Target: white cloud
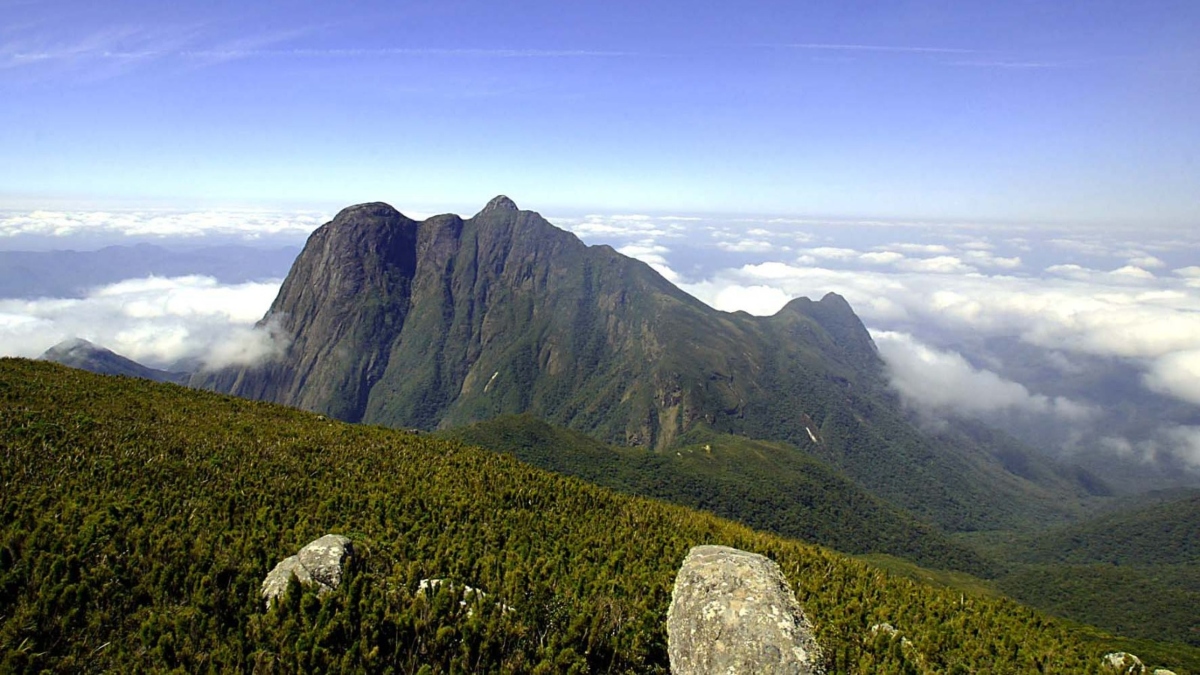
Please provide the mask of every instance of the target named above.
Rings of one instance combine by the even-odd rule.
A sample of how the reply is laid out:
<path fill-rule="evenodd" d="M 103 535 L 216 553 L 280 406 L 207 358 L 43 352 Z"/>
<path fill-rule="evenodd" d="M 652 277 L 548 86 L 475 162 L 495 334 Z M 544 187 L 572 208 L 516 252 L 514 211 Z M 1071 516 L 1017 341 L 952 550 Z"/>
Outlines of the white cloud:
<path fill-rule="evenodd" d="M 1166 263 L 1158 257 L 1147 254 L 1133 256 L 1127 261 L 1129 266 L 1144 268 L 1156 269 L 1165 267 Z"/>
<path fill-rule="evenodd" d="M 1146 384 L 1150 389 L 1200 405 L 1200 349 L 1171 353 L 1154 360 L 1144 378 Z"/>
<path fill-rule="evenodd" d="M 948 254 L 952 252 L 950 248 L 941 244 L 923 244 L 908 242 L 898 242 L 876 247 L 877 250 L 884 250 L 897 251 L 908 254 L 921 255 L 941 255 Z"/>
<path fill-rule="evenodd" d="M 742 253 L 751 253 L 768 252 L 777 248 L 768 241 L 760 240 L 745 239 L 734 242 L 722 241 L 717 243 L 717 247 L 724 251 Z"/>
<path fill-rule="evenodd" d="M 1153 280 L 1156 276 L 1147 270 L 1132 265 L 1128 265 L 1114 270 L 1109 274 L 1116 276 L 1139 280 Z"/>
<path fill-rule="evenodd" d="M 655 243 L 652 239 L 627 245 L 617 249 L 619 253 L 643 261 L 665 278 L 673 283 L 678 283 L 679 276 L 669 265 L 664 255 L 670 252 L 669 248 Z"/>
<path fill-rule="evenodd" d="M 976 416 L 1001 411 L 1022 411 L 1031 413 L 1050 414 L 1069 420 L 1083 420 L 1092 414 L 1088 407 L 1060 397 L 1053 398 L 1031 392 L 1023 385 L 1003 378 L 993 371 L 974 367 L 959 353 L 932 348 L 918 341 L 908 334 L 888 331 L 876 331 L 872 335 L 892 377 L 892 385 L 910 405 L 930 413 L 956 413 Z"/>
<path fill-rule="evenodd" d="M 164 366 L 183 359 L 198 359 L 213 366 L 247 362 L 269 357 L 285 346 L 278 331 L 254 329 L 255 323 L 264 315 L 278 291 L 281 281 L 222 285 L 210 277 L 190 276 L 185 277 L 132 279 L 94 289 L 81 299 L 0 300 L 0 355 L 34 357 L 66 338 L 80 337 L 147 365 Z"/>
<path fill-rule="evenodd" d="M 960 248 L 967 250 L 982 251 L 988 251 L 994 249 L 994 245 L 989 242 L 981 240 L 969 240 L 960 244 Z"/>
<path fill-rule="evenodd" d="M 1045 269 L 1046 273 L 1075 280 L 1098 284 L 1117 283 L 1128 285 L 1143 285 L 1147 282 L 1155 280 L 1156 276 L 1147 270 L 1130 265 L 1125 266 L 1106 272 L 1085 267 L 1075 264 L 1060 264 L 1050 266 Z"/>
<path fill-rule="evenodd" d="M 636 239 L 642 240 L 663 237 L 677 237 L 688 228 L 677 218 L 656 218 L 641 214 L 616 214 L 614 215 L 588 215 L 581 218 L 554 218 L 553 223 L 585 239 L 601 239 L 605 241 Z"/>
<path fill-rule="evenodd" d="M 848 260 L 859 257 L 860 253 L 856 249 L 824 246 L 826 247 L 819 247 L 803 249 L 802 253 L 813 258 L 835 260 Z"/>
<path fill-rule="evenodd" d="M 953 256 L 937 256 L 937 257 L 917 259 L 907 259 L 896 263 L 898 268 L 906 271 L 939 274 L 963 274 L 977 271 L 974 267 L 966 264 L 958 258 Z"/>
<path fill-rule="evenodd" d="M 1100 257 L 1111 256 L 1113 248 L 1110 243 L 1093 239 L 1081 238 L 1071 238 L 1064 237 L 1051 239 L 1047 243 L 1061 249 L 1090 256 Z"/>
<path fill-rule="evenodd" d="M 1170 448 L 1172 454 L 1182 459 L 1193 467 L 1200 467 L 1200 426 L 1176 426 L 1165 431 L 1164 434 L 1173 447 Z"/>
<path fill-rule="evenodd" d="M 14 238 L 20 236 L 34 236 L 64 238 L 80 236 L 95 236 L 156 239 L 173 238 L 195 238 L 214 235 L 234 236 L 249 240 L 278 235 L 306 236 L 329 219 L 326 214 L 315 212 L 287 212 L 220 210 L 186 212 L 132 211 L 39 211 L 0 213 L 0 238 Z"/>
<path fill-rule="evenodd" d="M 870 264 L 893 264 L 905 259 L 905 256 L 901 253 L 893 251 L 876 251 L 862 254 L 859 259 Z"/>
<path fill-rule="evenodd" d="M 1200 426 L 1173 425 L 1162 429 L 1152 437 L 1135 441 L 1122 437 L 1107 437 L 1100 439 L 1101 447 L 1120 456 L 1148 463 L 1161 459 L 1163 455 L 1175 458 L 1194 468 L 1200 468 Z"/>
<path fill-rule="evenodd" d="M 1001 269 L 1014 269 L 1020 267 L 1022 262 L 1020 257 L 1003 257 L 994 255 L 987 251 L 975 249 L 964 251 L 963 256 L 972 263 L 978 265 L 985 267 Z"/>
<path fill-rule="evenodd" d="M 740 286 L 731 286 L 723 288 L 717 291 L 710 304 L 714 307 L 726 311 L 743 311 L 760 316 L 772 315 L 778 312 L 792 297 L 777 288 L 765 285 L 744 287 Z"/>

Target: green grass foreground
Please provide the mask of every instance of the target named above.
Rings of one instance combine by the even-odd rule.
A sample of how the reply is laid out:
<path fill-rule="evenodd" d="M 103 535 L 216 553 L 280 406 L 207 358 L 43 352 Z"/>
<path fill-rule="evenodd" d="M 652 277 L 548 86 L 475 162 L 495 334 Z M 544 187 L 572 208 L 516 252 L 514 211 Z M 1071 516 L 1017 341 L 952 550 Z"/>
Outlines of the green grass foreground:
<path fill-rule="evenodd" d="M 523 465 L 510 457 L 401 431 L 339 423 L 296 410 L 133 379 L 99 376 L 47 363 L 2 358 L 0 369 L 0 672 L 63 671 L 460 672 L 667 672 L 665 618 L 676 568 L 690 547 L 705 543 L 725 544 L 765 554 L 779 563 L 815 625 L 832 673 L 1097 673 L 1107 641 L 1012 602 L 927 586 L 821 548 L 754 531 L 707 514 L 613 492 Z M 284 602 L 268 612 L 259 598 L 259 583 L 273 565 L 312 539 L 329 532 L 351 535 L 362 556 L 339 591 L 320 597 L 294 584 Z M 489 593 L 464 608 L 450 584 L 430 599 L 416 592 L 420 578 L 443 577 Z M 909 642 L 869 630 L 877 622 L 891 622 Z"/>

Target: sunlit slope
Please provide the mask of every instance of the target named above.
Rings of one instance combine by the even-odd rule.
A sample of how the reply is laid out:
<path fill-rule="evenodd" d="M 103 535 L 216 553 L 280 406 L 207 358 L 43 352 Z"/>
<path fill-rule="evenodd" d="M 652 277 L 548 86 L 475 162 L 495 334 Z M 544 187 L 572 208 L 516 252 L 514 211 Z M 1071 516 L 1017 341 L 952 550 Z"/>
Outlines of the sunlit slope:
<path fill-rule="evenodd" d="M 1095 672 L 1105 645 L 1084 643 L 1067 628 L 1016 604 L 925 587 L 818 548 L 763 534 L 702 513 L 615 493 L 530 467 L 499 454 L 391 430 L 343 424 L 295 410 L 135 379 L 98 376 L 48 363 L 0 359 L 0 483 L 3 493 L 0 539 L 0 671 L 61 670 L 307 671 L 415 670 L 424 663 L 435 671 L 666 672 L 664 619 L 675 569 L 691 545 L 716 542 L 760 552 L 778 561 L 814 621 L 834 672 Z M 340 590 L 319 598 L 310 591 L 292 594 L 278 610 L 265 611 L 258 596 L 259 581 L 275 562 L 327 531 L 351 535 L 365 555 Z M 461 608 L 451 588 L 429 601 L 414 597 L 418 579 L 443 577 L 485 590 L 514 611 L 504 613 L 488 601 Z M 868 633 L 872 624 L 887 621 L 899 628 L 912 646 Z"/>

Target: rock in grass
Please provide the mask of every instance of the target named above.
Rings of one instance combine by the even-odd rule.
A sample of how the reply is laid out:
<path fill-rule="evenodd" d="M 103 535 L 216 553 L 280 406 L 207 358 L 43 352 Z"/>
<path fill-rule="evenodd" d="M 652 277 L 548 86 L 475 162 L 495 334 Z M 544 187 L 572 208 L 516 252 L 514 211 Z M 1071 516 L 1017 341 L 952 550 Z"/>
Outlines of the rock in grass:
<path fill-rule="evenodd" d="M 301 549 L 297 554 L 284 559 L 274 567 L 264 580 L 261 587 L 261 594 L 269 608 L 270 603 L 285 592 L 293 575 L 301 584 L 318 586 L 318 593 L 323 593 L 337 588 L 341 583 L 345 569 L 352 559 L 354 554 L 350 538 L 339 535 L 328 534 L 311 542 Z"/>
<path fill-rule="evenodd" d="M 705 675 L 717 673 L 744 673 L 805 675 L 820 673 L 820 649 L 813 636 L 813 630 L 776 563 L 763 556 L 723 546 L 697 546 L 688 553 L 677 575 L 668 614 L 668 651 L 673 675 Z"/>

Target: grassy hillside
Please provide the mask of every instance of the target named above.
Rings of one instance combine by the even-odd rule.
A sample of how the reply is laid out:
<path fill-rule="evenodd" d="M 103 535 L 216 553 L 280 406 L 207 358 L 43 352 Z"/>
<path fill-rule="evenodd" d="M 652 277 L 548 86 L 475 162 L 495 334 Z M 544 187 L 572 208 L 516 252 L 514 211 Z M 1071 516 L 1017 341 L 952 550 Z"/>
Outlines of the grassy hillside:
<path fill-rule="evenodd" d="M 507 453 L 530 464 L 627 493 L 656 498 L 712 512 L 757 528 L 852 553 L 888 553 L 913 560 L 928 567 L 959 570 L 986 575 L 993 572 L 993 566 L 968 547 L 953 542 L 941 532 L 871 494 L 824 463 L 788 444 L 753 440 L 715 432 L 699 427 L 680 439 L 679 446 L 663 452 L 606 445 L 576 431 L 550 425 L 529 415 L 509 416 L 440 432 L 441 436 Z"/>
<path fill-rule="evenodd" d="M 1092 673 L 1112 641 L 1088 636 L 1012 602 L 930 588 L 816 547 L 765 534 L 689 509 L 621 495 L 537 469 L 496 453 L 396 431 L 337 423 L 300 411 L 135 379 L 98 376 L 48 363 L 4 359 L 0 361 L 0 670 L 222 671 L 565 672 L 666 672 L 664 618 L 676 568 L 690 546 L 716 542 L 763 553 L 778 561 L 814 622 L 832 672 Z M 265 611 L 258 596 L 259 581 L 275 562 L 327 531 L 351 535 L 364 555 L 338 591 L 319 597 L 294 585 L 281 606 Z M 483 589 L 514 611 L 504 613 L 487 600 L 462 608 L 452 587 L 427 600 L 416 592 L 418 579 L 437 576 Z M 870 637 L 869 626 L 883 620 L 897 626 L 911 646 L 884 635 Z"/>

